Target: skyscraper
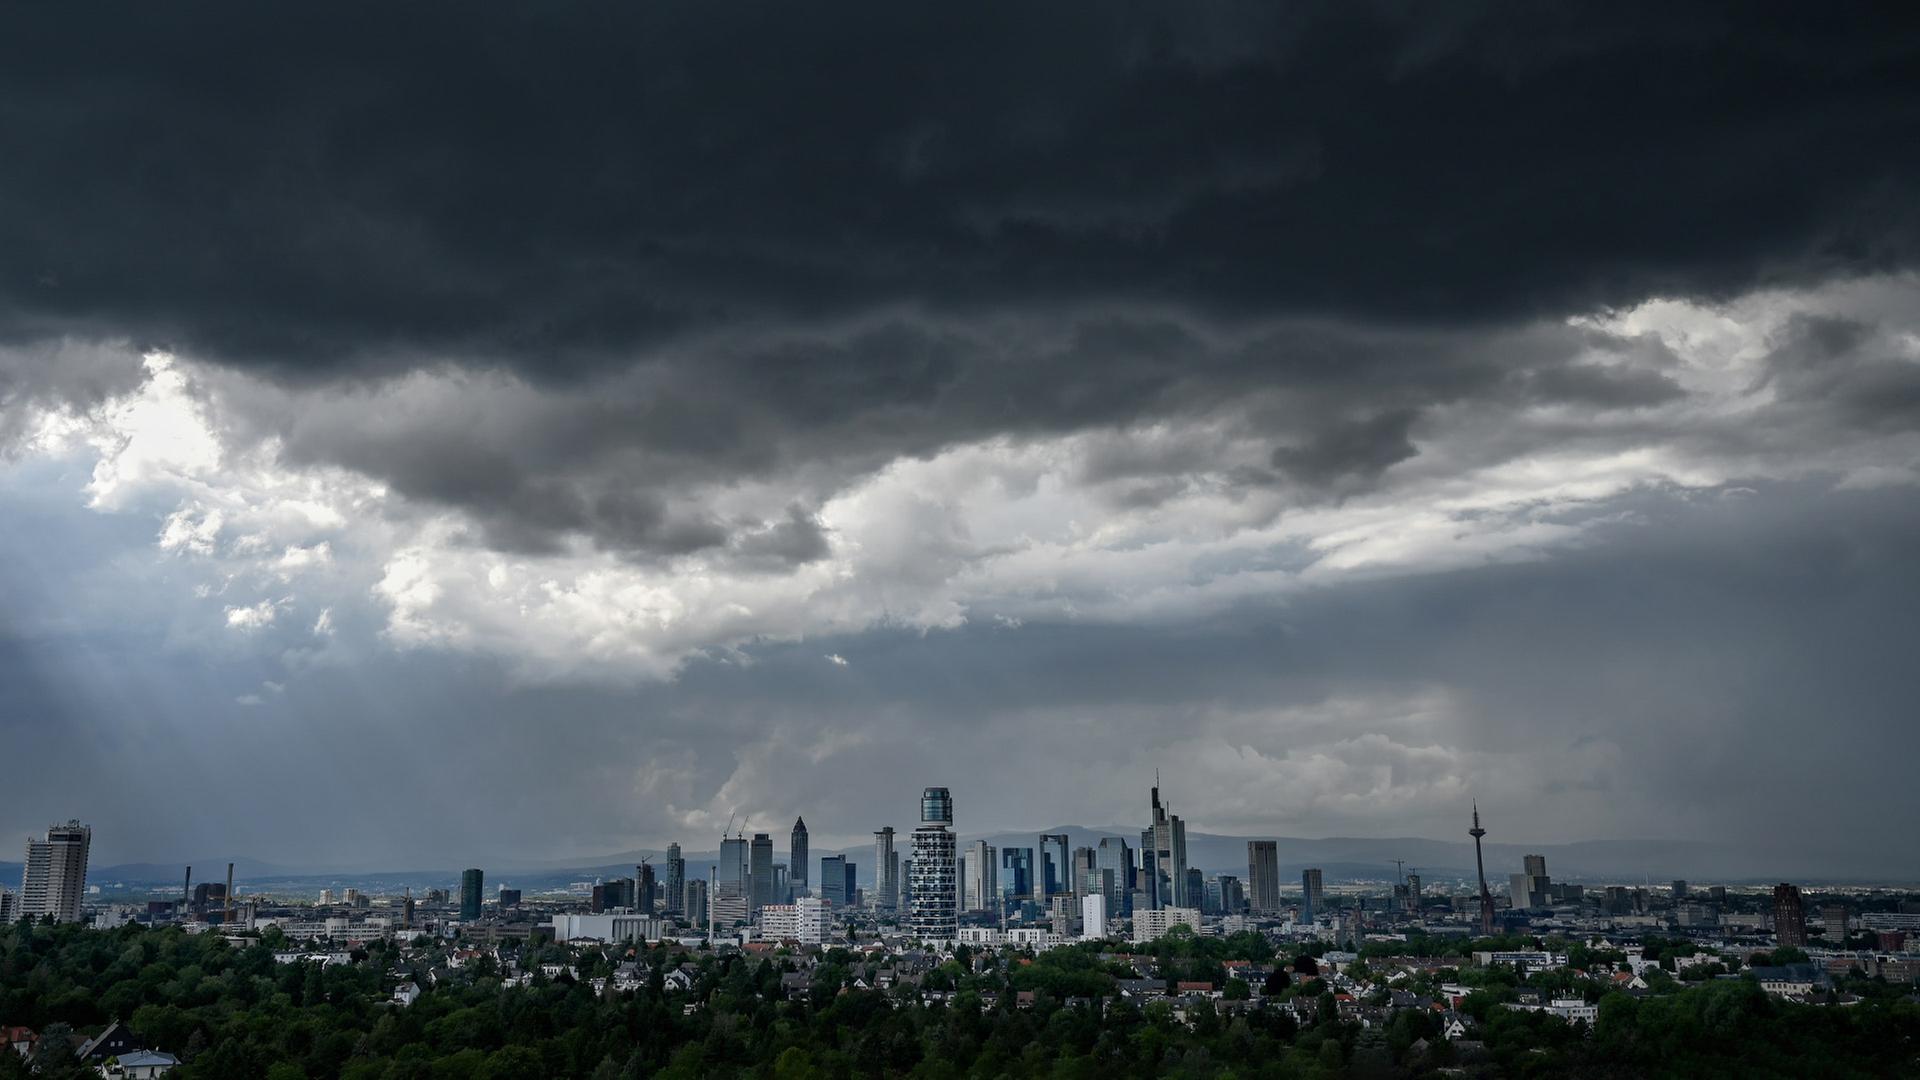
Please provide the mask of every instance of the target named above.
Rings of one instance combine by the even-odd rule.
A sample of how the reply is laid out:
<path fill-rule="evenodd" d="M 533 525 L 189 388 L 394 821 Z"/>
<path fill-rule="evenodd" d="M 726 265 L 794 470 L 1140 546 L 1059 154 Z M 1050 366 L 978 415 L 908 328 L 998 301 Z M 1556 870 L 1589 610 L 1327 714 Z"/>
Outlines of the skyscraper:
<path fill-rule="evenodd" d="M 795 896 L 807 894 L 809 881 L 808 832 L 803 817 L 797 817 L 790 836 L 789 881 Z"/>
<path fill-rule="evenodd" d="M 875 832 L 875 894 L 872 905 L 879 911 L 892 911 L 897 908 L 899 900 L 899 861 L 895 846 L 895 831 L 890 825 Z"/>
<path fill-rule="evenodd" d="M 1086 845 L 1074 849 L 1071 859 L 1067 889 L 1076 896 L 1086 895 L 1090 875 L 1097 871 L 1098 865 L 1094 848 Z"/>
<path fill-rule="evenodd" d="M 1486 880 L 1481 841 L 1486 832 L 1480 823 L 1476 801 L 1473 806 L 1473 823 L 1469 833 L 1475 841 L 1480 897 L 1480 930 L 1483 935 L 1491 935 L 1494 930 L 1494 902 Z"/>
<path fill-rule="evenodd" d="M 1041 865 L 1036 868 L 1036 878 L 1039 889 L 1047 898 L 1059 893 L 1072 891 L 1068 862 L 1070 839 L 1069 834 L 1039 834 L 1039 857 Z"/>
<path fill-rule="evenodd" d="M 1273 840 L 1253 840 L 1248 842 L 1248 871 L 1249 901 L 1252 911 L 1257 914 L 1272 914 L 1280 910 L 1277 842 Z"/>
<path fill-rule="evenodd" d="M 1003 894 L 1014 899 L 1031 899 L 1034 895 L 1034 849 L 1022 847 L 1005 847 L 1000 850 L 1001 864 L 1000 882 Z"/>
<path fill-rule="evenodd" d="M 1216 880 L 1220 894 L 1219 909 L 1222 914 L 1238 914 L 1244 911 L 1247 905 L 1244 889 L 1240 880 L 1231 875 L 1220 875 Z"/>
<path fill-rule="evenodd" d="M 44 840 L 28 839 L 18 915 L 37 919 L 49 915 L 57 922 L 76 922 L 80 919 L 92 830 L 75 819 L 48 829 Z"/>
<path fill-rule="evenodd" d="M 1103 882 L 1110 880 L 1110 891 L 1106 911 L 1109 917 L 1124 917 L 1131 914 L 1131 895 L 1135 885 L 1136 870 L 1132 851 L 1122 837 L 1103 837 L 1095 849 L 1096 867 L 1103 872 Z"/>
<path fill-rule="evenodd" d="M 747 897 L 751 896 L 748 845 L 744 837 L 723 837 L 713 891 L 715 898 L 724 895 Z"/>
<path fill-rule="evenodd" d="M 981 841 L 976 841 L 969 849 L 967 860 L 967 878 L 966 909 L 972 911 L 998 910 L 999 899 L 997 849 Z"/>
<path fill-rule="evenodd" d="M 950 830 L 953 820 L 952 800 L 947 787 L 929 787 L 924 790 L 921 802 L 921 822 L 912 837 L 912 865 L 911 904 L 908 925 L 909 931 L 926 941 L 950 941 L 957 936 L 957 872 L 954 835 Z"/>
<path fill-rule="evenodd" d="M 689 878 L 685 881 L 680 913 L 696 928 L 707 922 L 707 909 L 708 881 L 700 878 Z"/>
<path fill-rule="evenodd" d="M 844 855 L 824 856 L 820 861 L 819 896 L 837 909 L 843 909 L 851 903 L 853 894 L 848 886 L 847 861 Z"/>
<path fill-rule="evenodd" d="M 1322 870 L 1318 868 L 1309 868 L 1302 871 L 1303 898 L 1300 921 L 1304 923 L 1313 922 L 1317 913 L 1322 909 L 1324 891 Z"/>
<path fill-rule="evenodd" d="M 667 849 L 664 907 L 669 914 L 681 914 L 685 912 L 686 864 L 679 845 L 673 842 Z"/>
<path fill-rule="evenodd" d="M 642 915 L 650 915 L 654 913 L 657 896 L 657 885 L 655 871 L 650 864 L 643 863 L 636 866 L 633 906 Z"/>
<path fill-rule="evenodd" d="M 473 921 L 479 919 L 482 909 L 482 893 L 484 881 L 483 871 L 478 868 L 470 868 L 463 871 L 461 882 L 460 909 L 462 921 Z"/>
<path fill-rule="evenodd" d="M 1161 802 L 1157 776 L 1151 792 L 1151 824 L 1147 833 L 1151 837 L 1152 865 L 1151 880 L 1146 884 L 1154 909 L 1172 906 L 1189 908 L 1185 830 L 1183 819 L 1171 814 Z"/>
<path fill-rule="evenodd" d="M 770 835 L 765 833 L 755 833 L 751 843 L 749 872 L 751 883 L 752 906 L 754 910 L 775 902 L 776 879 L 773 869 L 773 845 Z"/>
<path fill-rule="evenodd" d="M 1776 941 L 1778 945 L 1804 947 L 1808 940 L 1805 916 L 1801 895 L 1797 887 L 1788 883 L 1782 883 L 1775 886 L 1773 893 L 1773 906 Z"/>

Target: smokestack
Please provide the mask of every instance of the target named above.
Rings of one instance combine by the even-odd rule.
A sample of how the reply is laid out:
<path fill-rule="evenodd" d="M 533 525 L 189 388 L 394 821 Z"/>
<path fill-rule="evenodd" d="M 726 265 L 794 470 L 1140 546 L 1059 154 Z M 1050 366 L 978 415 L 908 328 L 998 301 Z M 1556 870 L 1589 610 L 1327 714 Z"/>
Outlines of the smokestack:
<path fill-rule="evenodd" d="M 227 878 L 225 898 L 226 909 L 223 918 L 223 927 L 228 926 L 232 923 L 234 912 L 233 885 L 233 874 L 234 864 L 230 861 L 227 867 Z"/>

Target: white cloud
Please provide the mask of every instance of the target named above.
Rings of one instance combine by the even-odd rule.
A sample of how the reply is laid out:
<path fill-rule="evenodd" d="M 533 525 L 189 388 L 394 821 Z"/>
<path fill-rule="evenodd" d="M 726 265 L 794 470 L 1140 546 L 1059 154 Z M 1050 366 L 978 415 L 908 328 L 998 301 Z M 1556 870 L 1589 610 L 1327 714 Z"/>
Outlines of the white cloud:
<path fill-rule="evenodd" d="M 1765 293 L 1717 307 L 1663 300 L 1579 323 L 1621 356 L 1637 341 L 1657 340 L 1665 350 L 1614 364 L 1655 364 L 1691 393 L 1621 414 L 1496 399 L 1436 405 L 1422 416 L 1417 456 L 1388 468 L 1376 487 L 1331 501 L 1246 477 L 1266 471 L 1276 436 L 1226 403 L 1208 414 L 1058 435 L 966 441 L 828 485 L 812 516 L 828 539 L 825 557 L 773 572 L 706 552 L 643 563 L 578 542 L 539 555 L 489 550 L 475 522 L 454 509 L 412 502 L 359 473 L 287 461 L 280 438 L 251 412 L 271 398 L 273 415 L 302 415 L 304 395 L 159 354 L 146 357 L 144 383 L 86 415 L 84 441 L 96 458 L 86 490 L 95 509 L 159 513 L 158 549 L 202 565 L 229 627 L 258 632 L 296 602 L 320 609 L 310 635 L 334 636 L 342 613 L 367 605 L 392 647 L 467 650 L 504 657 L 524 680 L 667 678 L 692 655 L 720 655 L 757 641 L 801 640 L 892 627 L 924 632 L 979 621 L 1009 628 L 1040 620 L 1129 623 L 1173 620 L 1360 577 L 1429 572 L 1547 556 L 1623 522 L 1615 502 L 1625 496 L 1818 477 L 1853 487 L 1920 482 L 1920 446 L 1912 433 L 1837 430 L 1818 402 L 1782 400 L 1766 361 L 1795 316 L 1818 313 L 1876 321 L 1892 343 L 1920 339 L 1912 279 L 1878 279 L 1803 293 Z M 681 491 L 680 501 L 728 521 L 786 521 L 793 478 L 777 475 Z M 502 378 L 416 372 L 396 394 L 462 398 L 504 414 L 506 398 L 546 393 Z M 404 426 L 405 410 L 379 421 Z M 379 410 L 378 395 L 353 406 Z"/>
<path fill-rule="evenodd" d="M 278 606 L 274 601 L 264 600 L 256 604 L 242 607 L 229 606 L 225 610 L 225 620 L 228 627 L 245 631 L 256 631 L 272 625 L 278 614 Z"/>

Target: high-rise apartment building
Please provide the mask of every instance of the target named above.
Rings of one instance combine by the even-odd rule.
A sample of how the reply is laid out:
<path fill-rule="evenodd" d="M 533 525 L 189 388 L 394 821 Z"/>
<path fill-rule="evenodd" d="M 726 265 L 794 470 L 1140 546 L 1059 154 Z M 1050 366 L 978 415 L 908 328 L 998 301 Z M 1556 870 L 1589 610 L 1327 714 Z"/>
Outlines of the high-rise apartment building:
<path fill-rule="evenodd" d="M 1280 909 L 1277 842 L 1273 840 L 1253 840 L 1248 842 L 1248 898 L 1252 913 L 1266 915 L 1277 913 Z"/>
<path fill-rule="evenodd" d="M 667 849 L 666 870 L 664 885 L 664 908 L 670 914 L 681 914 L 685 912 L 686 865 L 680 846 L 676 843 L 671 843 Z"/>
<path fill-rule="evenodd" d="M 1083 940 L 1096 940 L 1105 937 L 1108 916 L 1107 897 L 1098 893 L 1089 893 L 1081 896 L 1081 923 Z"/>
<path fill-rule="evenodd" d="M 1301 909 L 1300 922 L 1311 923 L 1324 906 L 1323 898 L 1324 894 L 1323 876 L 1321 868 L 1309 868 L 1302 871 L 1303 900 Z"/>
<path fill-rule="evenodd" d="M 1039 864 L 1036 868 L 1036 885 L 1046 898 L 1072 889 L 1069 871 L 1070 834 L 1039 834 Z"/>
<path fill-rule="evenodd" d="M 912 865 L 911 902 L 908 930 L 925 941 L 951 941 L 957 936 L 957 874 L 952 800 L 948 788 L 930 787 L 924 790 L 921 802 L 921 822 L 912 837 Z"/>
<path fill-rule="evenodd" d="M 792 940 L 804 946 L 824 944 L 831 936 L 832 917 L 830 905 L 823 899 L 816 897 L 801 897 L 791 904 L 767 905 L 757 915 L 763 937 L 776 941 Z"/>
<path fill-rule="evenodd" d="M 875 832 L 875 894 L 872 905 L 879 911 L 894 911 L 899 905 L 899 861 L 895 846 L 895 831 L 890 825 Z"/>
<path fill-rule="evenodd" d="M 970 911 L 986 911 L 998 909 L 1000 893 L 998 882 L 998 850 L 982 841 L 977 841 L 968 849 L 966 907 Z"/>
<path fill-rule="evenodd" d="M 482 893 L 484 885 L 484 872 L 478 868 L 469 868 L 462 872 L 460 899 L 460 912 L 462 921 L 470 922 L 479 919 L 482 908 Z"/>
<path fill-rule="evenodd" d="M 690 878 L 685 881 L 680 908 L 681 913 L 693 927 L 700 927 L 707 922 L 707 911 L 708 883 L 705 879 Z"/>
<path fill-rule="evenodd" d="M 0 926 L 10 925 L 20 919 L 19 902 L 18 895 L 5 887 L 0 887 Z"/>
<path fill-rule="evenodd" d="M 1782 883 L 1775 886 L 1773 893 L 1773 906 L 1776 941 L 1778 945 L 1804 947 L 1808 940 L 1805 915 L 1801 895 L 1797 887 L 1788 883 Z"/>
<path fill-rule="evenodd" d="M 1184 926 L 1195 933 L 1202 924 L 1201 915 L 1198 909 L 1174 906 L 1167 906 L 1155 910 L 1137 911 L 1132 916 L 1132 942 L 1137 943 L 1150 942 L 1164 935 L 1175 926 Z"/>
<path fill-rule="evenodd" d="M 749 861 L 749 873 L 751 884 L 751 893 L 754 909 L 775 902 L 776 879 L 773 870 L 773 845 L 770 835 L 765 833 L 755 833 L 751 842 Z"/>
<path fill-rule="evenodd" d="M 797 817 L 790 835 L 789 883 L 795 895 L 806 895 L 809 887 L 809 836 L 803 817 Z"/>
<path fill-rule="evenodd" d="M 1186 841 L 1183 820 L 1176 815 L 1171 815 L 1161 801 L 1157 779 L 1151 791 L 1151 824 L 1147 830 L 1152 854 L 1151 875 L 1147 890 L 1155 908 L 1174 906 L 1189 907 Z"/>
<path fill-rule="evenodd" d="M 76 922 L 80 919 L 92 830 L 75 819 L 49 828 L 43 840 L 28 839 L 19 903 L 19 915 L 36 919 L 51 915 L 56 922 Z"/>

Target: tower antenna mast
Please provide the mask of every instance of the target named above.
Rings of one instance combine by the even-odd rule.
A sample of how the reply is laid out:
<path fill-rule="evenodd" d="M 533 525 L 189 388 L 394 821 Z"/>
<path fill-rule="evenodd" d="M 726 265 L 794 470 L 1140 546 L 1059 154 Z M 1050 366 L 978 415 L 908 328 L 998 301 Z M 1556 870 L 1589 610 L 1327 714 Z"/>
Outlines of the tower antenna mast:
<path fill-rule="evenodd" d="M 1476 800 L 1473 807 L 1473 825 L 1469 831 L 1475 842 L 1476 856 L 1480 890 L 1480 917 L 1481 931 L 1484 936 L 1493 935 L 1494 917 L 1494 903 L 1485 876 L 1481 839 L 1487 833 L 1480 823 Z"/>

